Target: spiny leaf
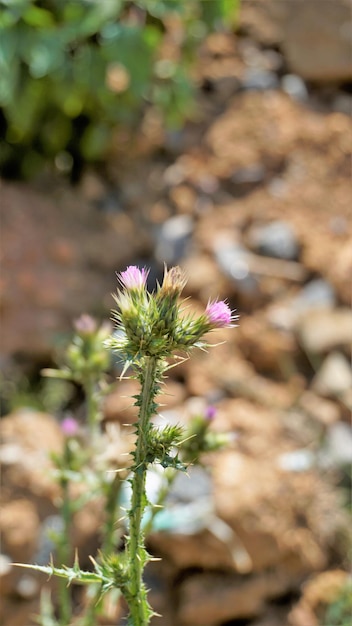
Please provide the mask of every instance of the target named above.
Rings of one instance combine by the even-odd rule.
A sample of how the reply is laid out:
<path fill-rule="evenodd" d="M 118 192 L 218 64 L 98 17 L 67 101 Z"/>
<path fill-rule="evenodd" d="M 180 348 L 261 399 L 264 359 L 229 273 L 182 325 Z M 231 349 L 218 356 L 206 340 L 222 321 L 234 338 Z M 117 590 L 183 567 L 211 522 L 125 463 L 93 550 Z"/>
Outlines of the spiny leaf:
<path fill-rule="evenodd" d="M 41 566 L 33 564 L 28 564 L 14 563 L 15 566 L 34 570 L 46 574 L 50 577 L 54 575 L 68 580 L 68 584 L 75 582 L 84 584 L 108 582 L 102 574 L 96 572 L 92 572 L 75 569 L 75 565 L 72 569 L 68 567 L 58 568 L 51 564 L 47 566 Z"/>

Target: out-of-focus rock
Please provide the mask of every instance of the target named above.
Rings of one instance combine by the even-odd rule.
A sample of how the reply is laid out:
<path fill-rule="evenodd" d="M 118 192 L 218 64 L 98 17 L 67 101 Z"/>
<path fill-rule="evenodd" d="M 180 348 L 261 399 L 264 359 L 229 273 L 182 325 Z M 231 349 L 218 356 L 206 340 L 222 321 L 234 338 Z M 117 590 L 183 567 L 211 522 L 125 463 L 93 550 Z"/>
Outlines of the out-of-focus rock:
<path fill-rule="evenodd" d="M 308 99 L 308 91 L 306 86 L 303 80 L 298 76 L 294 74 L 287 74 L 282 77 L 281 84 L 283 91 L 296 100 L 304 102 Z"/>
<path fill-rule="evenodd" d="M 352 341 L 352 311 L 346 308 L 340 308 L 333 310 L 327 310 L 325 309 L 307 312 L 300 320 L 297 327 L 298 336 L 304 349 L 310 352 L 319 354 L 341 346 L 349 346 Z"/>
<path fill-rule="evenodd" d="M 248 234 L 249 243 L 258 253 L 266 256 L 289 260 L 297 260 L 299 253 L 299 245 L 295 234 L 290 224 L 282 221 L 275 221 L 268 224 L 260 226 L 256 225 L 251 228 Z"/>
<path fill-rule="evenodd" d="M 15 412 L 3 418 L 0 424 L 0 431 L 2 444 L 0 448 L 0 458 L 4 480 L 6 479 L 7 488 L 18 489 L 23 493 L 31 492 L 31 496 L 50 509 L 50 504 L 59 493 L 58 486 L 54 483 L 51 472 L 52 466 L 50 459 L 50 452 L 61 452 L 63 444 L 63 434 L 57 421 L 48 414 L 24 409 Z"/>
<path fill-rule="evenodd" d="M 279 376 L 283 376 L 292 362 L 298 347 L 292 334 L 269 326 L 264 316 L 260 314 L 255 314 L 241 319 L 241 323 L 238 330 L 238 344 L 242 351 L 260 373 L 274 373 Z"/>
<path fill-rule="evenodd" d="M 244 618 L 254 618 L 262 611 L 267 600 L 284 594 L 290 587 L 290 581 L 286 574 L 278 568 L 267 574 L 259 574 L 244 579 L 236 575 L 218 573 L 196 574 L 187 578 L 180 587 L 180 602 L 178 608 L 178 626 L 212 626 L 232 620 Z"/>
<path fill-rule="evenodd" d="M 311 391 L 305 391 L 299 399 L 299 404 L 306 413 L 312 418 L 325 426 L 328 426 L 338 421 L 340 417 L 340 412 L 338 407 L 335 402 L 323 398 Z"/>
<path fill-rule="evenodd" d="M 321 82 L 338 81 L 346 81 L 352 79 L 351 36 L 351 0 L 336 0 L 324 4 L 324 10 L 318 11 L 315 3 L 298 0 L 286 0 L 282 3 L 285 7 L 281 24 L 282 31 L 282 49 L 289 65 L 294 72 L 308 80 Z M 272 5 L 279 4 L 272 1 Z"/>
<path fill-rule="evenodd" d="M 297 0 L 285 0 L 281 2 L 274 0 L 264 0 L 260 2 L 244 2 L 242 23 L 254 37 L 265 43 L 275 44 L 280 46 L 292 72 L 308 80 L 321 82 L 346 81 L 352 78 L 351 39 L 350 31 L 351 27 L 351 0 L 337 0 L 325 3 L 323 11 L 316 11 L 316 3 Z"/>
<path fill-rule="evenodd" d="M 338 352 L 332 352 L 327 356 L 313 380 L 312 385 L 313 390 L 327 396 L 334 396 L 342 394 L 347 391 L 352 387 L 352 373 L 350 365 L 348 361 L 344 355 Z"/>
<path fill-rule="evenodd" d="M 249 68 L 245 73 L 242 80 L 242 87 L 247 90 L 263 90 L 276 89 L 279 84 L 277 76 L 274 72 L 266 70 L 255 68 L 257 69 Z"/>
<path fill-rule="evenodd" d="M 232 528 L 217 516 L 214 507 L 212 484 L 210 473 L 198 465 L 189 468 L 188 476 L 184 474 L 177 476 L 167 497 L 164 509 L 158 513 L 153 522 L 153 532 L 149 539 L 150 544 L 156 553 L 168 558 L 168 562 L 178 569 L 185 569 L 195 567 L 202 567 L 209 569 L 226 567 L 242 573 L 250 571 L 252 566 L 249 556 Z"/>
<path fill-rule="evenodd" d="M 138 227 L 127 214 L 108 215 L 98 211 L 88 200 L 68 188 L 47 194 L 40 193 L 24 185 L 1 182 L 2 269 L 0 287 L 1 297 L 2 333 L 1 348 L 3 354 L 30 353 L 32 357 L 51 353 L 57 336 L 65 330 L 71 332 L 73 320 L 85 311 L 101 316 L 108 316 L 111 305 L 111 292 L 115 286 L 114 271 L 120 269 L 122 264 L 142 249 L 145 233 L 137 234 Z"/>
<path fill-rule="evenodd" d="M 193 221 L 189 215 L 178 215 L 167 220 L 160 229 L 157 236 L 156 249 L 156 258 L 161 262 L 165 262 L 170 265 L 177 264 L 182 257 L 186 255 L 187 246 L 189 246 L 192 233 L 194 229 L 194 225 Z"/>
<path fill-rule="evenodd" d="M 331 286 L 328 282 L 323 279 L 314 279 L 304 286 L 293 300 L 291 304 L 292 307 L 298 315 L 314 309 L 331 308 L 335 305 L 336 300 L 333 288 Z"/>
<path fill-rule="evenodd" d="M 330 462 L 337 466 L 345 465 L 350 466 L 352 462 L 352 429 L 350 425 L 342 422 L 339 422 L 332 425 L 329 429 L 327 437 L 327 447 L 326 454 Z"/>
<path fill-rule="evenodd" d="M 264 451 L 252 458 L 239 452 L 229 452 L 223 454 L 214 468 L 214 493 L 218 515 L 234 528 L 252 560 L 252 570 L 258 572 L 280 565 L 293 580 L 297 575 L 321 569 L 326 563 L 326 546 L 336 531 L 338 522 L 333 516 L 326 516 L 326 500 L 335 497 L 325 490 L 317 475 L 310 471 L 299 472 L 280 469 L 280 455 L 275 459 L 266 457 Z M 304 503 L 309 501 L 316 514 L 307 516 L 307 509 Z M 280 498 L 279 493 L 285 493 L 285 498 Z M 306 522 L 297 523 L 298 519 Z M 258 471 L 261 477 L 258 481 Z"/>
<path fill-rule="evenodd" d="M 333 103 L 333 110 L 337 112 L 343 113 L 351 117 L 352 113 L 352 96 L 347 93 L 339 92 L 335 97 Z"/>
<path fill-rule="evenodd" d="M 37 546 L 39 525 L 39 517 L 35 505 L 28 500 L 21 499 L 17 499 L 2 505 L 0 513 L 0 530 L 2 538 L 3 549 L 9 554 L 14 562 L 28 562 Z"/>

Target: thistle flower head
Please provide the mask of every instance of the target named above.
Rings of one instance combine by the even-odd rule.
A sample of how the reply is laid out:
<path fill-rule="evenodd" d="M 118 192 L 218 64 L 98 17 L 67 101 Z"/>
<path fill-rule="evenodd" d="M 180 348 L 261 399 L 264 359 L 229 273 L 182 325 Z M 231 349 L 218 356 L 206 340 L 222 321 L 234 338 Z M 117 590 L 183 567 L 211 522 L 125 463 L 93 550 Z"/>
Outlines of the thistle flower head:
<path fill-rule="evenodd" d="M 96 332 L 97 328 L 97 322 L 90 315 L 86 314 L 82 314 L 74 323 L 74 327 L 77 333 L 85 336 L 92 335 Z"/>
<path fill-rule="evenodd" d="M 205 314 L 207 318 L 210 325 L 215 328 L 220 328 L 224 327 L 229 326 L 234 318 L 231 309 L 225 301 L 212 301 L 214 302 L 209 302 L 206 308 Z"/>
<path fill-rule="evenodd" d="M 145 268 L 140 269 L 136 266 L 128 266 L 126 270 L 118 274 L 118 278 L 123 287 L 129 290 L 141 290 L 145 287 L 149 271 Z"/>

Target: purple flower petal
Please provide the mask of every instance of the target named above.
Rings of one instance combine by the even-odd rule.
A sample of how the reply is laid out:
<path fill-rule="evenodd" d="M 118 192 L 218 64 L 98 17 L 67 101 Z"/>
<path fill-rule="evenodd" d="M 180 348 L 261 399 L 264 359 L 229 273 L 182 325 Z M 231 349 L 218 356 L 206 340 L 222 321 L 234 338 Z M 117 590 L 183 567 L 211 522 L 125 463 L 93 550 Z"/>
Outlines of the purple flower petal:
<path fill-rule="evenodd" d="M 205 410 L 204 416 L 207 421 L 212 421 L 214 418 L 217 412 L 217 410 L 213 405 L 209 405 Z"/>
<path fill-rule="evenodd" d="M 61 429 L 65 436 L 69 437 L 73 437 L 74 436 L 78 433 L 79 429 L 79 425 L 77 421 L 72 417 L 67 416 L 63 419 L 61 423 Z"/>
<path fill-rule="evenodd" d="M 121 284 L 127 289 L 138 289 L 136 290 L 142 289 L 145 287 L 149 271 L 145 268 L 140 269 L 136 266 L 128 266 L 126 270 L 118 274 L 118 278 Z"/>
<path fill-rule="evenodd" d="M 207 317 L 210 324 L 215 327 L 219 328 L 231 325 L 232 317 L 232 313 L 230 307 L 223 301 L 215 301 L 213 302 L 209 302 L 206 309 L 205 314 Z"/>

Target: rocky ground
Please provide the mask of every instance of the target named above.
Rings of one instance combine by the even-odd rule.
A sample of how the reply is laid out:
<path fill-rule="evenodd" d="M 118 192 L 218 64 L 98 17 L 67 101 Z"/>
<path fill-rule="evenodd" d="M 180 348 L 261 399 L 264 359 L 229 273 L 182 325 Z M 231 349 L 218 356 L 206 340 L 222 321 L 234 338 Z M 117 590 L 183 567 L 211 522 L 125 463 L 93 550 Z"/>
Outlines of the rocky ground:
<path fill-rule="evenodd" d="M 185 292 L 201 307 L 216 296 L 227 298 L 240 315 L 239 327 L 219 332 L 220 345 L 170 370 L 164 417 L 185 421 L 210 403 L 218 409 L 212 428 L 231 435 L 228 448 L 207 458 L 207 469 L 196 469 L 176 488 L 164 529 L 150 535 L 149 548 L 164 559 L 147 573 L 153 605 L 164 617 L 154 621 L 160 626 L 334 626 L 324 622 L 325 608 L 334 601 L 348 580 L 348 467 L 352 460 L 350 343 L 352 338 L 350 295 L 352 249 L 350 153 L 351 136 L 349 73 L 329 75 L 329 83 L 321 80 L 323 57 L 310 57 L 306 76 L 297 58 L 305 41 L 294 48 L 295 34 L 282 47 L 283 18 L 258 11 L 257 2 L 246 3 L 238 36 L 213 34 L 202 51 L 198 66 L 197 119 L 180 132 L 164 133 L 156 116 L 150 115 L 132 146 L 120 131 L 104 172 L 88 170 L 77 188 L 48 173 L 30 187 L 19 183 L 1 182 L 4 270 L 1 277 L 3 328 L 2 351 L 6 414 L 25 376 L 33 385 L 40 367 L 52 363 L 54 350 L 68 338 L 73 320 L 84 312 L 108 319 L 116 272 L 132 262 L 150 265 L 152 279 L 160 277 L 163 262 L 182 265 L 189 277 Z M 49 525 L 55 521 L 59 494 L 50 477 L 48 452 L 62 448 L 62 434 L 55 416 L 22 409 L 2 418 L 0 459 L 3 467 L 0 525 L 3 537 L 0 568 L 3 626 L 30 626 L 43 580 L 13 568 L 11 562 L 36 560 Z M 96 550 L 101 520 L 95 506 L 77 515 L 75 536 L 84 559 Z M 105 402 L 105 420 L 119 424 L 133 419 L 121 397 L 133 391 L 133 383 L 123 382 Z M 103 624 L 118 624 L 122 612 Z"/>

